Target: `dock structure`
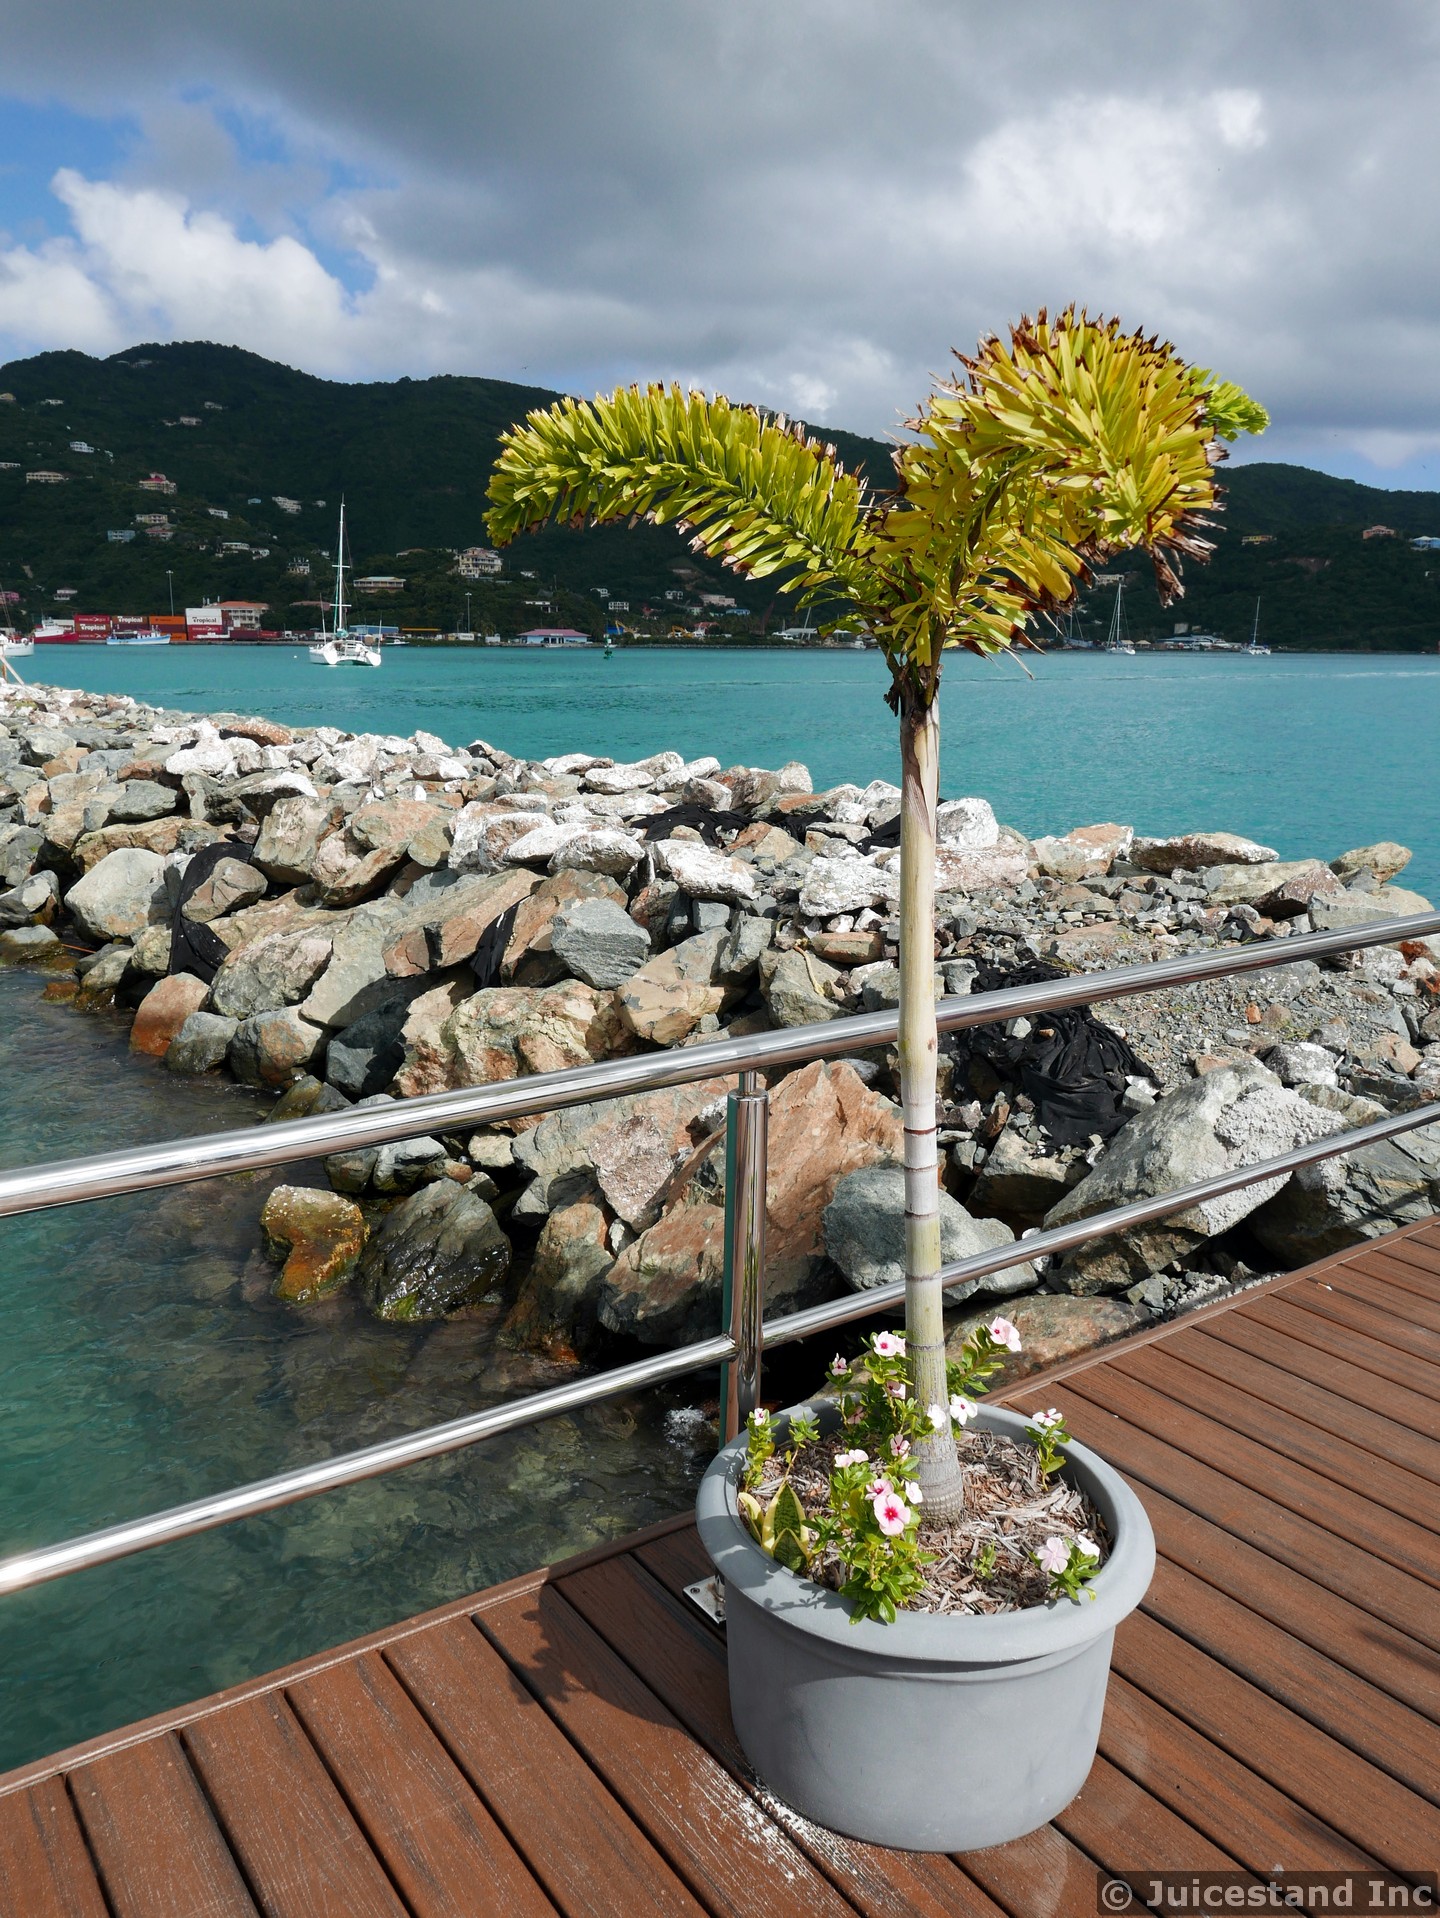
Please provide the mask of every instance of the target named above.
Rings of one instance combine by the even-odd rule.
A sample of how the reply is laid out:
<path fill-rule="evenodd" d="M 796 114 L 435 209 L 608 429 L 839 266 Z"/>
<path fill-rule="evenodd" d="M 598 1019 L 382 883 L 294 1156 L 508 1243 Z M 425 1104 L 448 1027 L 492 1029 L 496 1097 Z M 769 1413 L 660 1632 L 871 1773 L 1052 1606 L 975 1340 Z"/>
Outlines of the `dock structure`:
<path fill-rule="evenodd" d="M 956 1857 L 893 1852 L 820 1831 L 773 1800 L 749 1773 L 729 1722 L 724 1636 L 684 1594 L 709 1569 L 686 1517 L 0 1777 L 0 1913 L 10 1918 L 491 1918 L 491 1914 L 681 1914 L 1040 1918 L 1095 1912 L 1103 1879 L 1150 1872 L 1368 1871 L 1378 1866 L 1409 1880 L 1440 1865 L 1440 1225 L 1434 1218 L 1260 1285 L 1023 1384 L 1003 1396 L 1024 1410 L 1060 1405 L 1074 1434 L 1124 1471 L 1150 1511 L 1160 1558 L 1146 1603 L 1119 1631 L 1098 1761 L 1078 1799 L 1047 1828 L 1009 1845 Z"/>

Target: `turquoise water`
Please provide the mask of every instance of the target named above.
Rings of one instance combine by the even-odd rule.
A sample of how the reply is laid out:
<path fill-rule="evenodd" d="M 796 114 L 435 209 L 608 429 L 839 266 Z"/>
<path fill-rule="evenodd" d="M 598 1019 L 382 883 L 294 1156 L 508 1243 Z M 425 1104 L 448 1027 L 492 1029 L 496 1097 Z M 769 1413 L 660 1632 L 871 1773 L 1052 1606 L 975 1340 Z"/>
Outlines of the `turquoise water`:
<path fill-rule="evenodd" d="M 1055 654 L 1030 656 L 1028 679 L 1017 663 L 953 658 L 944 679 L 942 773 L 946 793 L 983 792 L 1003 818 L 1032 835 L 1108 818 L 1154 833 L 1215 826 L 1255 836 L 1287 857 L 1334 854 L 1385 837 L 1415 850 L 1408 883 L 1433 896 L 1440 887 L 1440 786 L 1433 775 L 1440 728 L 1440 657 L 1293 655 L 1267 658 Z M 27 676 L 131 695 L 196 711 L 224 707 L 260 712 L 288 723 L 405 733 L 422 726 L 459 745 L 479 736 L 527 758 L 581 749 L 629 759 L 665 748 L 769 767 L 802 757 L 820 785 L 896 776 L 895 726 L 883 701 L 885 668 L 875 653 L 660 649 L 630 652 L 410 648 L 387 650 L 381 670 L 331 669 L 311 662 L 303 648 L 45 648 L 29 661 Z"/>
<path fill-rule="evenodd" d="M 428 1328 L 380 1326 L 343 1299 L 298 1314 L 268 1296 L 275 1269 L 257 1249 L 256 1217 L 277 1174 L 245 1176 L 0 1222 L 4 1333 L 0 1354 L 0 1555 L 60 1539 L 447 1418 L 552 1383 L 555 1371 L 496 1347 L 494 1322 L 481 1317 Z M 694 1422 L 666 1420 L 682 1398 L 655 1395 L 548 1423 L 529 1432 L 0 1601 L 0 1769 L 354 1636 L 684 1509 L 702 1465 Z M 178 1080 L 126 1051 L 127 1022 L 42 1003 L 37 975 L 0 971 L 0 1162 L 3 1166 L 255 1123 L 260 1108 L 240 1089 Z"/>

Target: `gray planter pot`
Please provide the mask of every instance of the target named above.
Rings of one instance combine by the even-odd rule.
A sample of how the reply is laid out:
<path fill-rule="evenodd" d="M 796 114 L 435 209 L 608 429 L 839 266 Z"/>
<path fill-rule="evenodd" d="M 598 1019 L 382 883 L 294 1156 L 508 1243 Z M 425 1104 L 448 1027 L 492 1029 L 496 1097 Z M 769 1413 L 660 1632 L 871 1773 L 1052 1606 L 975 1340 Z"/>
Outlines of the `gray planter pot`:
<path fill-rule="evenodd" d="M 838 1595 L 777 1565 L 753 1540 L 740 1519 L 737 1496 L 745 1447 L 743 1436 L 722 1449 L 704 1476 L 696 1504 L 699 1535 L 724 1582 L 731 1709 L 737 1737 L 758 1775 L 786 1803 L 822 1827 L 878 1844 L 924 1851 L 965 1851 L 1012 1840 L 1048 1822 L 1078 1794 L 1094 1759 L 1104 1704 L 1114 1629 L 1142 1600 L 1154 1570 L 1154 1536 L 1141 1503 L 1114 1470 L 1078 1443 L 1067 1447 L 1068 1471 L 1103 1514 L 1113 1542 L 1111 1555 L 1090 1586 L 1095 1600 L 1063 1601 L 1009 1615 L 957 1618 L 903 1613 L 894 1625 L 852 1619 Z M 1023 1440 L 1025 1417 L 982 1406 L 978 1425 Z M 838 1415 L 832 1403 L 818 1402 L 807 1408 L 832 1430 Z"/>

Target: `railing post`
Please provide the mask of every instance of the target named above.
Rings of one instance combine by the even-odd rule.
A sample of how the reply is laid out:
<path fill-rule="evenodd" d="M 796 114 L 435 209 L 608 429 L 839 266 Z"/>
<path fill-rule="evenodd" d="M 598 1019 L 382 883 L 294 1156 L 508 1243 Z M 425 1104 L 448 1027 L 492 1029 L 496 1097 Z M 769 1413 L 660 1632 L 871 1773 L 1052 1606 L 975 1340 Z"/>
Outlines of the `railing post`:
<path fill-rule="evenodd" d="M 758 1071 L 742 1072 L 737 1089 L 727 1099 L 726 1176 L 726 1224 L 723 1305 L 725 1327 L 738 1348 L 737 1358 L 723 1364 L 721 1386 L 723 1440 L 735 1437 L 759 1402 L 763 1335 L 767 1168 L 768 1092 Z"/>

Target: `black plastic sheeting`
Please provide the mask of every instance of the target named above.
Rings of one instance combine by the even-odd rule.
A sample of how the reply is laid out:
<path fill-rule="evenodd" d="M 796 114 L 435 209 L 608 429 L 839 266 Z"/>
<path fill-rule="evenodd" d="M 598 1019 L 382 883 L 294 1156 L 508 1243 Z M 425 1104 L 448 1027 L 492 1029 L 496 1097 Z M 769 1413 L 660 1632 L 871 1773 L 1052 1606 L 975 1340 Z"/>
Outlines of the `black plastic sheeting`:
<path fill-rule="evenodd" d="M 745 815 L 737 813 L 718 813 L 701 805 L 681 803 L 657 814 L 648 815 L 634 821 L 617 821 L 622 830 L 641 827 L 644 839 L 651 843 L 671 836 L 677 827 L 683 826 L 695 829 L 708 844 L 719 844 L 722 831 L 736 826 Z"/>
<path fill-rule="evenodd" d="M 226 858 L 243 858 L 250 848 L 242 843 L 227 838 L 202 847 L 192 855 L 182 876 L 177 902 L 171 914 L 170 973 L 187 972 L 207 983 L 212 982 L 228 951 L 225 942 L 205 924 L 190 920 L 184 913 L 185 904 L 211 875 L 218 864 Z"/>
<path fill-rule="evenodd" d="M 978 1053 L 986 1059 L 1002 1080 L 1032 1101 L 1040 1127 L 1060 1146 L 1085 1144 L 1095 1136 L 1110 1138 L 1132 1116 L 1122 1107 L 1127 1078 L 1157 1078 L 1121 1035 L 1098 1019 L 1087 1006 L 1041 1011 L 1030 1016 L 1030 1032 L 1022 1037 L 1006 1036 L 1003 1026 L 972 1028 L 947 1036 L 946 1046 L 958 1059 Z M 1036 962 L 1022 965 L 980 967 L 971 991 L 987 993 L 1070 977 L 1057 968 Z"/>

